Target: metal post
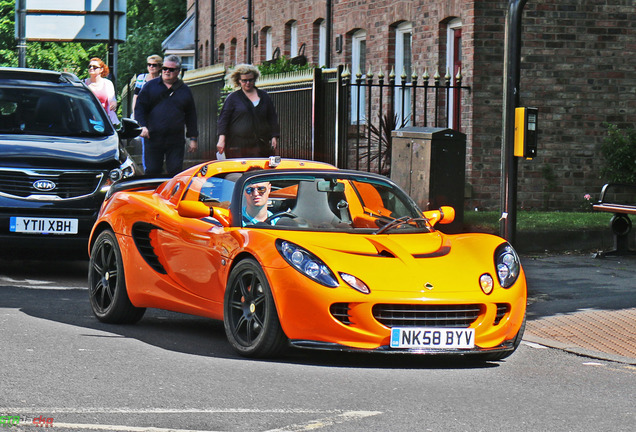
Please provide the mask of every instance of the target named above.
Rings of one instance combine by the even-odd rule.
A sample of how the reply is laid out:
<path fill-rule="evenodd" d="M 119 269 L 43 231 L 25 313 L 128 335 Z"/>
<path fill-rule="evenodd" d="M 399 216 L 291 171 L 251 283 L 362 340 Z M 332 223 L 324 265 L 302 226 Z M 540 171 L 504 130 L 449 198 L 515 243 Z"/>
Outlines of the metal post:
<path fill-rule="evenodd" d="M 115 0 L 110 0 L 109 5 L 109 31 L 108 54 L 108 65 L 110 69 L 110 79 L 116 87 L 116 76 L 117 72 L 116 68 L 115 49 Z"/>
<path fill-rule="evenodd" d="M 509 0 L 506 22 L 505 37 L 504 82 L 503 119 L 501 169 L 502 176 L 501 181 L 501 208 L 500 235 L 514 245 L 516 238 L 516 221 L 518 161 L 514 154 L 514 133 L 515 109 L 519 104 L 520 59 L 521 55 L 521 23 L 523 8 L 528 0 Z"/>
<path fill-rule="evenodd" d="M 18 0 L 17 7 L 17 14 L 16 18 L 17 28 L 17 33 L 18 63 L 19 67 L 24 68 L 26 67 L 26 0 Z"/>
<path fill-rule="evenodd" d="M 216 21 L 216 15 L 215 11 L 216 7 L 216 0 L 211 0 L 211 9 L 210 13 L 211 23 L 210 29 L 211 33 L 210 39 L 211 51 L 210 56 L 211 60 L 210 64 L 212 65 L 216 64 L 216 43 L 215 39 Z"/>
<path fill-rule="evenodd" d="M 248 64 L 252 64 L 252 44 L 253 22 L 253 4 L 252 0 L 248 0 L 247 28 L 247 34 L 246 45 L 247 43 L 246 52 L 246 57 L 247 55 L 246 61 Z"/>
<path fill-rule="evenodd" d="M 193 64 L 194 69 L 198 69 L 200 65 L 199 64 L 199 54 L 200 56 L 199 47 L 199 1 L 195 0 L 195 10 L 194 14 L 195 26 L 194 35 L 195 39 L 194 50 L 194 66 Z"/>
<path fill-rule="evenodd" d="M 333 31 L 332 29 L 333 25 L 332 16 L 332 0 L 326 0 L 326 34 L 327 32 L 326 38 L 327 40 L 325 54 L 326 52 L 326 67 L 329 68 L 331 67 L 332 58 L 332 52 L 331 48 L 332 44 L 332 35 Z"/>

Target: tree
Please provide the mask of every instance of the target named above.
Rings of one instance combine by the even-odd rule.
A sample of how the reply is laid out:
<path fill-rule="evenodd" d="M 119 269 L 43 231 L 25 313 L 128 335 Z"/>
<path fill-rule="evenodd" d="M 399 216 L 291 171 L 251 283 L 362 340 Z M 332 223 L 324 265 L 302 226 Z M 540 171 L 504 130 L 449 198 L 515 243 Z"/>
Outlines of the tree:
<path fill-rule="evenodd" d="M 186 0 L 127 0 L 127 41 L 119 44 L 117 88 L 121 89 L 130 79 L 134 75 L 146 70 L 146 56 L 153 54 L 162 54 L 161 43 L 186 17 Z M 27 42 L 26 61 L 27 67 L 69 71 L 81 78 L 87 78 L 87 65 L 92 57 L 107 59 L 107 44 L 99 42 Z M 17 67 L 18 61 L 17 44 L 15 38 L 15 0 L 0 0 L 0 66 Z"/>
<path fill-rule="evenodd" d="M 135 74 L 146 72 L 146 58 L 150 55 L 155 54 L 162 55 L 161 43 L 179 26 L 186 16 L 186 1 L 164 0 L 127 0 L 127 23 L 128 33 L 126 43 L 120 44 L 119 55 L 119 67 L 118 88 L 122 88 Z"/>

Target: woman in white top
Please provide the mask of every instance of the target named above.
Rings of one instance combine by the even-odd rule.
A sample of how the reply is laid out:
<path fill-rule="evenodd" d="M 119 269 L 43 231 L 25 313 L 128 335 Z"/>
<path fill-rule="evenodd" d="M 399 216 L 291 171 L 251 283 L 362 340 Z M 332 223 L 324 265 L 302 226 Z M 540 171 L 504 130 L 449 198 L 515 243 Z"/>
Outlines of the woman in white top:
<path fill-rule="evenodd" d="M 117 104 L 114 85 L 109 79 L 105 78 L 109 73 L 109 68 L 100 58 L 91 58 L 88 68 L 89 78 L 84 82 L 96 96 L 109 116 L 113 124 L 117 125 L 119 122 L 115 111 L 117 107 Z"/>

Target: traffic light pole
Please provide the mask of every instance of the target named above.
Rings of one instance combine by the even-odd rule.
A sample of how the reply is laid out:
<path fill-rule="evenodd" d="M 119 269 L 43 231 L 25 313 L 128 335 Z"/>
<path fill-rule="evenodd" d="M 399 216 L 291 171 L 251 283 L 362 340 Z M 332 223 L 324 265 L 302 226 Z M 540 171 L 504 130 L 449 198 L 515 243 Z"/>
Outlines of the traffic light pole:
<path fill-rule="evenodd" d="M 528 0 L 509 0 L 506 22 L 505 37 L 504 82 L 503 121 L 501 167 L 501 206 L 500 235 L 514 245 L 516 238 L 518 159 L 514 156 L 515 109 L 519 104 L 519 94 L 521 43 L 521 23 L 523 8 Z"/>

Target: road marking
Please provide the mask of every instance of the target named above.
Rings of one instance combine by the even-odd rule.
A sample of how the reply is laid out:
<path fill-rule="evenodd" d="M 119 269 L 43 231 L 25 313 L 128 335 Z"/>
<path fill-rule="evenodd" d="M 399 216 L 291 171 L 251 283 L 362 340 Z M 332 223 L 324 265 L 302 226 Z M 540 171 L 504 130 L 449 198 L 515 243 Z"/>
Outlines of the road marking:
<path fill-rule="evenodd" d="M 383 413 L 379 411 L 353 411 L 331 410 L 281 409 L 260 410 L 239 408 L 235 409 L 142 409 L 120 408 L 109 409 L 101 408 L 64 408 L 42 407 L 38 408 L 30 407 L 0 407 L 0 412 L 12 413 L 29 412 L 46 413 L 46 416 L 59 413 L 92 414 L 184 414 L 192 413 L 199 414 L 217 414 L 221 413 L 230 414 L 316 414 L 327 415 L 322 418 L 269 430 L 264 432 L 298 432 L 315 430 L 334 425 L 354 421 Z M 114 432 L 218 432 L 218 431 L 148 427 L 117 425 L 64 423 L 54 421 L 53 427 L 74 430 L 102 430 Z M 26 426 L 32 426 L 27 423 L 22 423 Z M 27 420 L 31 419 L 27 416 Z"/>
<path fill-rule="evenodd" d="M 304 423 L 291 425 L 281 428 L 267 430 L 266 432 L 298 432 L 316 430 L 321 428 L 352 421 L 381 414 L 383 413 L 379 411 L 349 411 L 340 414 L 334 417 L 327 417 L 320 419 L 314 420 Z"/>
<path fill-rule="evenodd" d="M 50 285 L 55 282 L 37 280 L 25 279 L 19 280 L 15 279 L 5 276 L 0 276 L 0 285 L 7 285 L 11 287 L 30 289 L 49 290 L 85 290 L 88 288 L 85 286 L 62 286 Z"/>
<path fill-rule="evenodd" d="M 201 430 L 181 429 L 146 427 L 123 426 L 117 425 L 105 425 L 83 424 L 62 423 L 54 422 L 53 424 L 53 428 L 57 428 L 87 430 L 103 430 L 113 432 L 221 432 L 219 431 Z"/>
<path fill-rule="evenodd" d="M 522 345 L 523 344 L 536 349 L 547 349 L 547 347 L 536 343 L 526 341 L 522 341 Z"/>

